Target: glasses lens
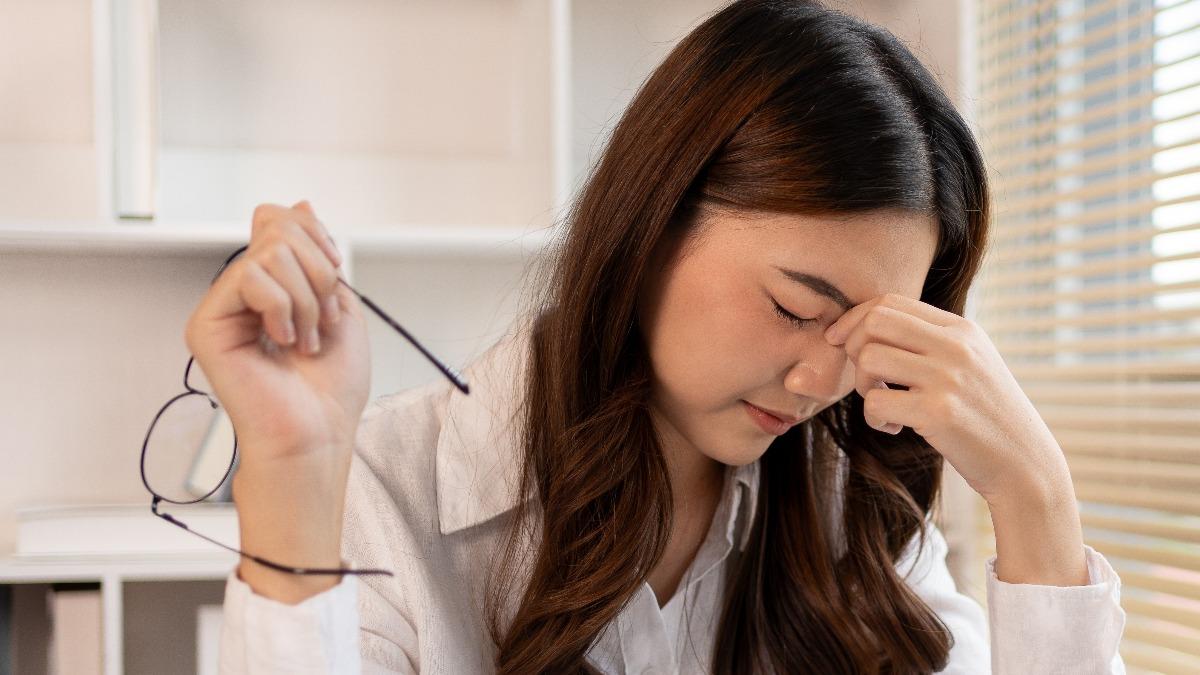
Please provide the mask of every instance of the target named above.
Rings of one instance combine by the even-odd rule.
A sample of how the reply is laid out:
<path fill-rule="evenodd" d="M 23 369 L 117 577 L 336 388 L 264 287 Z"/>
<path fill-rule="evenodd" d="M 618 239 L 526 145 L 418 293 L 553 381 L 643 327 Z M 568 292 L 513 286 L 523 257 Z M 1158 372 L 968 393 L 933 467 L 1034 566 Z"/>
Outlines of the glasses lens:
<path fill-rule="evenodd" d="M 225 481 L 234 457 L 235 439 L 233 427 L 222 407 L 212 405 L 212 399 L 202 394 L 188 393 L 175 399 L 164 409 L 151 428 L 143 457 L 143 472 L 151 490 L 166 500 L 184 503 L 198 501 L 209 495 L 209 500 L 228 501 L 229 481 Z"/>

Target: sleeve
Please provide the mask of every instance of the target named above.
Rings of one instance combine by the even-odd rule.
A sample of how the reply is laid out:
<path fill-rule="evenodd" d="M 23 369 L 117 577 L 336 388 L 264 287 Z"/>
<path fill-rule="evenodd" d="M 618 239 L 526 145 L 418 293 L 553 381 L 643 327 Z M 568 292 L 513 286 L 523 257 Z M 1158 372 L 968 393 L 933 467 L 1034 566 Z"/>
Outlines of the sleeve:
<path fill-rule="evenodd" d="M 314 674 L 414 675 L 420 669 L 416 626 L 403 583 L 412 574 L 390 557 L 387 547 L 376 544 L 395 537 L 395 523 L 402 521 L 399 510 L 361 453 L 386 439 L 384 407 L 374 404 L 368 407 L 358 430 L 357 446 L 351 462 L 343 520 L 343 566 L 352 569 L 378 568 L 391 569 L 396 577 L 346 574 L 336 586 L 291 605 L 258 594 L 238 576 L 236 566 L 227 577 L 219 653 L 219 672 L 223 675 L 256 675 L 269 673 Z"/>
<path fill-rule="evenodd" d="M 1122 675 L 1127 671 L 1118 650 L 1127 615 L 1120 605 L 1120 579 L 1106 558 L 1089 545 L 1085 545 L 1085 556 L 1089 572 L 1089 584 L 1085 586 L 1055 586 L 1032 584 L 1014 584 L 1000 581 L 994 571 L 996 555 L 985 562 L 989 613 L 993 634 L 993 672 L 997 675 L 1016 673 L 1089 673 Z"/>
<path fill-rule="evenodd" d="M 1105 558 L 1085 544 L 1090 585 L 1065 587 L 1030 584 L 1011 584 L 999 580 L 994 571 L 996 555 L 986 561 L 988 608 L 987 613 L 973 598 L 958 591 L 945 561 L 949 546 L 939 528 L 927 520 L 928 536 L 919 554 L 915 556 L 919 533 L 897 563 L 897 568 L 917 594 L 937 613 L 955 637 L 946 668 L 939 672 L 953 675 L 987 673 L 995 675 L 1077 674 L 1124 675 L 1126 671 L 1118 650 L 1126 615 L 1119 603 L 1120 580 Z"/>
<path fill-rule="evenodd" d="M 285 673 L 304 674 L 361 672 L 358 638 L 357 579 L 356 575 L 344 575 L 337 586 L 292 605 L 257 594 L 238 574 L 236 566 L 228 576 L 224 598 L 220 645 L 219 672 L 223 675 L 248 675 L 260 673 Z"/>

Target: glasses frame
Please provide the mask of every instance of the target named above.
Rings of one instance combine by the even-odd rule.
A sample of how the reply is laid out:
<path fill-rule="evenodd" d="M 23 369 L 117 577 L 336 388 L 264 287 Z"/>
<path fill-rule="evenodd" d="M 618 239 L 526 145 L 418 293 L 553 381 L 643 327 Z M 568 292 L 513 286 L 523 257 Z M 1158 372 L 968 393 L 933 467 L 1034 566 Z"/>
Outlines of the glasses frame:
<path fill-rule="evenodd" d="M 225 484 L 237 463 L 238 455 L 237 435 L 234 429 L 234 446 L 229 465 L 222 479 L 210 492 L 193 500 L 181 501 L 171 499 L 158 494 L 150 485 L 146 475 L 146 454 L 151 435 L 156 424 L 169 406 L 184 397 L 195 395 L 204 396 L 215 411 L 221 407 L 212 395 L 189 384 L 189 377 L 195 356 L 189 356 L 183 379 L 185 391 L 169 399 L 159 410 L 146 433 L 141 452 L 140 463 L 140 473 L 143 484 L 152 497 L 151 510 L 152 514 L 188 532 L 230 551 L 270 568 L 294 574 L 333 575 L 353 574 L 360 575 L 376 574 L 394 576 L 392 571 L 381 569 L 318 568 L 309 568 L 280 564 L 246 552 L 218 541 L 192 529 L 185 523 L 168 513 L 159 510 L 159 503 L 164 502 L 184 505 L 200 502 L 210 497 Z M 464 394 L 469 395 L 469 386 L 462 376 L 435 356 L 398 323 L 368 298 L 360 293 L 339 276 L 338 281 L 349 289 L 369 308 L 384 321 L 396 330 L 412 344 L 428 359 Z M 210 284 L 215 282 L 232 261 L 248 249 L 248 244 L 234 251 L 221 265 Z"/>

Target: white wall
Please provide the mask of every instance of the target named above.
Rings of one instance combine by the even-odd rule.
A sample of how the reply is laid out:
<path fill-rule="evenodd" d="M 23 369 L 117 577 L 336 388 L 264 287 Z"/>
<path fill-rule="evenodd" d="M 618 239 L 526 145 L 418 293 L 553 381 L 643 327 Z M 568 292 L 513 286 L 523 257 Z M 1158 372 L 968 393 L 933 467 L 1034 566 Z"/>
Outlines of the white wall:
<path fill-rule="evenodd" d="M 143 432 L 160 404 L 179 391 L 187 354 L 182 339 L 183 324 L 225 254 L 31 253 L 0 248 L 0 447 L 0 556 L 14 549 L 15 507 L 42 503 L 149 502 L 136 473 Z M 571 170 L 576 178 L 596 156 L 609 130 L 639 84 L 679 37 L 723 3 L 689 0 L 646 3 L 633 0 L 587 0 L 571 5 Z M 356 284 L 452 364 L 483 349 L 516 308 L 523 269 L 520 260 L 419 260 L 370 255 L 355 263 Z M 27 150 L 14 139 L 50 139 L 81 157 L 77 173 L 61 174 L 66 185 L 93 180 L 88 121 L 93 96 L 89 86 L 42 87 L 0 67 L 4 96 L 47 101 L 45 117 L 0 110 L 0 146 L 11 160 Z M 833 4 L 884 24 L 909 42 L 961 101 L 964 76 L 958 58 L 964 2 L 862 0 Z M 372 397 L 436 376 L 431 366 L 381 322 L 372 324 L 371 339 L 377 364 Z M 39 13 L 39 20 L 59 24 L 63 57 L 86 61 L 90 41 L 84 3 L 1 0 L 0 13 Z M 238 137 L 239 124 L 221 117 L 205 125 L 191 119 L 185 90 L 170 98 L 165 138 L 180 150 Z M 346 105 L 322 100 L 305 114 L 318 133 L 308 143 L 362 148 L 365 131 L 337 126 Z M 501 219 L 510 222 L 545 222 L 548 216 L 537 199 L 510 202 Z M 417 115 L 429 128 L 419 135 L 408 129 L 385 135 L 390 146 L 420 147 L 423 138 L 437 136 L 438 115 Z M 283 118 L 276 129 L 256 116 L 259 141 L 294 142 L 305 135 Z M 0 199 L 0 220 L 29 216 L 29 191 Z M 468 151 L 486 149 L 495 136 L 483 135 L 429 146 L 445 157 L 460 142 Z M 510 26 L 529 21 L 530 2 L 515 2 L 494 18 Z M 76 190 L 57 216 L 78 217 L 94 205 Z M 238 115 L 258 115 L 250 92 L 229 103 Z M 177 74 L 197 48 L 170 44 Z M 21 32 L 5 32 L 0 21 L 0 50 L 15 50 Z M 232 217 L 241 202 L 221 202 L 211 216 Z M 173 203 L 187 213 L 186 189 L 175 182 Z M 328 89 L 337 78 L 313 63 L 319 84 Z M 191 12 L 193 20 L 213 20 L 234 5 L 219 3 L 217 15 Z M 948 532 L 952 545 L 964 540 L 967 530 L 957 523 Z M 511 104 L 548 124 L 545 109 Z M 234 70 L 230 81 L 245 90 L 254 80 Z M 178 14 L 171 28 L 179 36 L 193 32 Z M 364 117 L 361 124 L 386 132 L 386 120 Z M 947 496 L 964 505 L 961 486 L 951 485 Z M 74 66 L 59 77 L 85 77 L 89 70 Z M 487 212 L 476 203 L 462 217 Z M 335 96 L 337 92 L 314 90 L 311 96 Z M 414 215 L 437 216 L 422 205 Z M 538 152 L 547 152 L 544 141 L 531 142 Z M 315 20 L 311 13 L 298 15 L 299 23 Z M 450 118 L 448 128 L 470 119 Z M 9 163 L 10 182 L 20 176 Z M 181 12 L 187 5 L 162 3 Z M 271 114 L 285 118 L 284 105 Z"/>

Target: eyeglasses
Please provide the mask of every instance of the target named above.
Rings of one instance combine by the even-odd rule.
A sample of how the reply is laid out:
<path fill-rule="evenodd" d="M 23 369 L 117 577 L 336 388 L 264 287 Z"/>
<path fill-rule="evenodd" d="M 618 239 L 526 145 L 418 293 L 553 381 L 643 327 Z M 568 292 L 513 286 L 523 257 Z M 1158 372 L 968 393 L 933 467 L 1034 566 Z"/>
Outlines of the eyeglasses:
<path fill-rule="evenodd" d="M 186 482 L 188 494 L 203 493 L 200 497 L 189 499 L 167 497 L 160 493 L 165 490 L 161 470 L 148 472 L 147 459 L 153 433 L 158 425 L 161 436 L 185 448 L 195 441 L 206 444 L 228 442 L 228 437 L 222 439 L 215 425 L 219 417 L 226 419 L 217 400 L 207 392 L 190 385 L 188 380 L 195 357 L 189 357 L 184 374 L 184 392 L 173 397 L 159 409 L 146 434 L 141 451 L 140 469 L 142 482 L 152 497 L 151 511 L 156 516 L 212 543 L 273 569 L 296 574 L 379 574 L 394 576 L 391 571 L 379 569 L 350 569 L 306 568 L 280 564 L 227 545 L 198 532 L 168 513 L 159 510 L 160 501 L 182 505 L 200 502 L 210 497 L 225 484 L 237 463 L 237 438 L 231 425 L 226 430 L 233 446 L 228 465 L 222 464 L 215 469 L 224 468 L 220 480 L 205 492 L 207 485 L 197 490 L 195 481 L 189 478 Z M 339 282 L 346 286 L 371 310 L 412 344 L 430 361 L 462 392 L 469 395 L 469 385 L 460 375 L 437 358 L 376 304 L 339 278 Z M 197 461 L 187 461 L 187 457 L 171 456 L 179 453 L 153 453 L 154 460 L 175 469 L 184 468 L 181 474 L 193 475 L 198 468 Z M 248 244 L 238 249 L 224 261 L 213 278 L 213 283 L 235 258 L 248 249 Z M 199 430 L 199 434 L 180 442 L 179 427 L 189 427 Z M 153 481 L 147 473 L 157 475 Z M 157 484 L 159 489 L 152 488 L 152 482 Z M 171 416 L 165 416 L 169 409 Z"/>

